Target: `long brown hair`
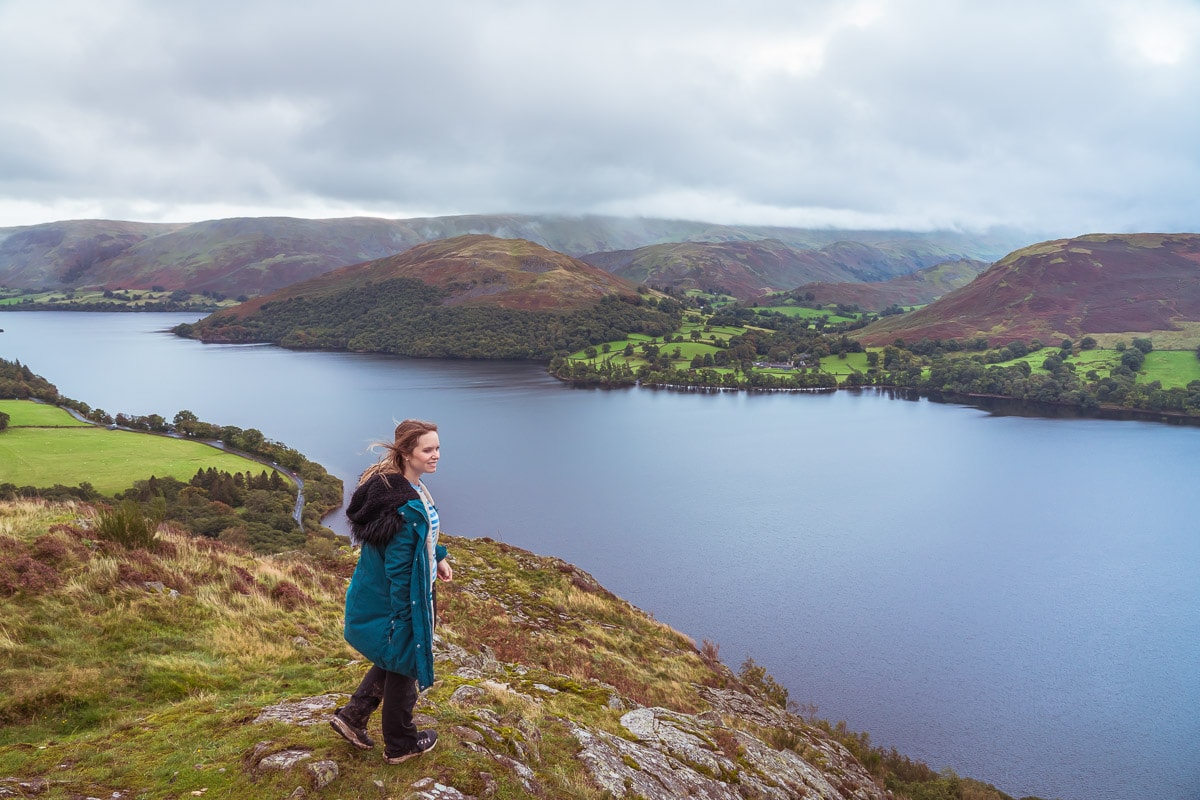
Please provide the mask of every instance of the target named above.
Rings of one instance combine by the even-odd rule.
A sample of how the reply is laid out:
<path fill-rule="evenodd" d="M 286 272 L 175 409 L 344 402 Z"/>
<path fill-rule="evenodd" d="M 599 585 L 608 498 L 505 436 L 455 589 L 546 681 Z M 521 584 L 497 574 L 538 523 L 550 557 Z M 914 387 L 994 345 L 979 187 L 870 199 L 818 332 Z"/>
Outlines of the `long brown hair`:
<path fill-rule="evenodd" d="M 390 475 L 404 475 L 404 459 L 413 453 L 421 437 L 430 432 L 437 432 L 438 428 L 435 423 L 412 419 L 406 419 L 398 424 L 394 433 L 394 440 L 390 443 L 381 442 L 374 445 L 385 451 L 377 463 L 365 470 L 360 477 L 359 486 L 374 475 L 382 475 L 386 483 Z"/>

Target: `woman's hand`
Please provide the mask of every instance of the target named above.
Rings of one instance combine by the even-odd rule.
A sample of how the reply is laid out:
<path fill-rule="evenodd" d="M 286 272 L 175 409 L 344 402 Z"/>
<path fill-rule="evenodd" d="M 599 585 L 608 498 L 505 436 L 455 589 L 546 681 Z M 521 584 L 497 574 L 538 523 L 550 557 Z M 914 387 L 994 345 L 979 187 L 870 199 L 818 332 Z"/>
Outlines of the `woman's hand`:
<path fill-rule="evenodd" d="M 451 581 L 453 578 L 453 570 L 448 559 L 444 559 L 438 562 L 436 571 L 438 578 L 444 581 Z"/>

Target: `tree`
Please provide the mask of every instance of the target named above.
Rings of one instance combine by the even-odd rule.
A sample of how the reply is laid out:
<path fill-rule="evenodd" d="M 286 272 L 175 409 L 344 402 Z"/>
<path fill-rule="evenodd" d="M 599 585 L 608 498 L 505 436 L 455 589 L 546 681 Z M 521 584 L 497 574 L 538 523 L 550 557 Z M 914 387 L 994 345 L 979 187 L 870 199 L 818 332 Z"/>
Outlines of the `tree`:
<path fill-rule="evenodd" d="M 1132 341 L 1132 347 L 1144 354 L 1150 353 L 1153 349 L 1153 344 L 1151 339 L 1147 338 L 1134 338 Z"/>
<path fill-rule="evenodd" d="M 265 437 L 262 432 L 254 428 L 243 430 L 241 439 L 244 449 L 251 452 L 255 452 L 265 443 Z"/>
<path fill-rule="evenodd" d="M 188 423 L 193 423 L 199 421 L 198 416 L 189 410 L 181 410 L 173 417 L 173 422 L 176 427 L 181 427 Z"/>
<path fill-rule="evenodd" d="M 1090 336 L 1084 336 L 1080 342 L 1080 350 L 1089 350 L 1094 349 L 1097 345 L 1096 339 Z"/>
<path fill-rule="evenodd" d="M 1028 354 L 1029 348 L 1023 342 L 1015 341 L 1005 346 L 1004 351 L 1008 357 L 1006 360 L 1019 358 Z"/>
<path fill-rule="evenodd" d="M 1140 370 L 1144 362 L 1145 356 L 1141 350 L 1136 348 L 1130 348 L 1123 352 L 1121 358 L 1121 364 L 1130 370 L 1135 373 Z"/>

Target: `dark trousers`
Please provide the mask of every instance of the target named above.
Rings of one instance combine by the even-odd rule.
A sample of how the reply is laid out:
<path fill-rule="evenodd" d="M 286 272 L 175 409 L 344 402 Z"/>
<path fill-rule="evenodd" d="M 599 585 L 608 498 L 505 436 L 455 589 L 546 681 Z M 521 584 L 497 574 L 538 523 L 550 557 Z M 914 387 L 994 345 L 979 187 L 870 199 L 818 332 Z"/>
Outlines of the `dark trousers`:
<path fill-rule="evenodd" d="M 415 679 L 399 673 L 387 671 L 376 665 L 368 671 L 349 702 L 341 711 L 344 718 L 354 727 L 365 728 L 370 716 L 382 702 L 381 721 L 386 756 L 395 756 L 414 749 L 418 732 L 412 720 L 412 713 L 418 697 L 417 685 Z"/>

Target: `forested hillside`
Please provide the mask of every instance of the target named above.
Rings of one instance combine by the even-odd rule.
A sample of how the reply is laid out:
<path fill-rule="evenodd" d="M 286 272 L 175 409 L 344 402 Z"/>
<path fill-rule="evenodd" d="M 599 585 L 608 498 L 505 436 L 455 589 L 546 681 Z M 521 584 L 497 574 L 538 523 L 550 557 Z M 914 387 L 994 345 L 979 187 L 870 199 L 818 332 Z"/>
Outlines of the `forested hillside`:
<path fill-rule="evenodd" d="M 636 332 L 659 336 L 679 326 L 679 302 L 653 295 L 599 269 L 526 241 L 467 236 L 423 245 L 393 257 L 344 268 L 180 327 L 178 333 L 211 342 L 273 342 L 289 347 L 340 349 L 429 357 L 548 359 L 556 352 L 569 351 Z"/>

